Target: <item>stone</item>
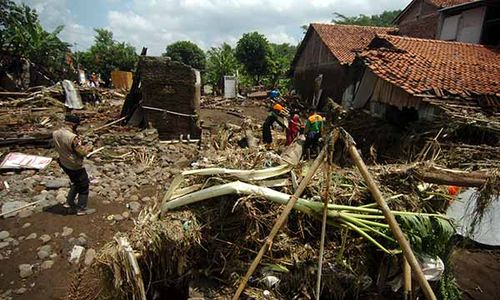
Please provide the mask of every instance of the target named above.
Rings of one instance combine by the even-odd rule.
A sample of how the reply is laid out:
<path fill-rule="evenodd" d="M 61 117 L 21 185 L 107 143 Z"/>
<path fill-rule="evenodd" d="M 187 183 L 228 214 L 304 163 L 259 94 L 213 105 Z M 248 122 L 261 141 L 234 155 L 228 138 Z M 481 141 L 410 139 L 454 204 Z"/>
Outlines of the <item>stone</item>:
<path fill-rule="evenodd" d="M 23 224 L 22 228 L 24 229 L 29 227 L 30 225 L 31 227 L 31 223 L 27 223 Z"/>
<path fill-rule="evenodd" d="M 9 232 L 4 230 L 5 231 L 0 231 L 0 240 L 4 240 L 8 238 L 10 235 L 10 233 Z"/>
<path fill-rule="evenodd" d="M 130 213 L 127 211 L 126 211 L 122 213 L 123 218 L 128 219 L 130 217 Z"/>
<path fill-rule="evenodd" d="M 20 244 L 18 240 L 14 240 L 11 242 L 13 246 L 19 246 L 19 244 Z"/>
<path fill-rule="evenodd" d="M 48 260 L 44 261 L 41 265 L 41 269 L 45 270 L 48 269 L 52 268 L 52 266 L 53 266 L 55 262 L 52 260 Z"/>
<path fill-rule="evenodd" d="M 128 207 L 131 211 L 135 213 L 139 211 L 140 209 L 141 204 L 139 202 L 135 201 L 128 203 Z"/>
<path fill-rule="evenodd" d="M 18 266 L 19 270 L 20 277 L 22 278 L 26 278 L 32 275 L 33 273 L 33 266 L 30 264 L 22 264 Z"/>
<path fill-rule="evenodd" d="M 134 202 L 139 201 L 139 197 L 136 195 L 131 195 L 129 198 L 130 201 Z"/>
<path fill-rule="evenodd" d="M 62 232 L 61 236 L 64 237 L 71 235 L 73 233 L 73 229 L 69 227 L 64 226 L 63 228 L 63 232 Z"/>
<path fill-rule="evenodd" d="M 67 196 L 64 194 L 61 193 L 57 194 L 57 195 L 55 200 L 59 203 L 65 203 L 67 199 Z"/>
<path fill-rule="evenodd" d="M 27 290 L 26 288 L 22 287 L 14 291 L 15 294 L 20 295 L 24 294 Z"/>
<path fill-rule="evenodd" d="M 43 245 L 39 250 L 37 254 L 39 259 L 45 259 L 49 257 L 51 253 L 51 249 L 52 250 L 50 245 Z"/>
<path fill-rule="evenodd" d="M 48 189 L 58 189 L 64 187 L 68 187 L 70 184 L 70 180 L 68 179 L 54 179 L 52 180 L 47 180 L 45 183 L 45 187 Z"/>
<path fill-rule="evenodd" d="M 87 239 L 83 236 L 81 236 L 76 239 L 76 243 L 75 244 L 82 246 L 86 246 L 87 242 Z"/>
<path fill-rule="evenodd" d="M 121 215 L 117 214 L 113 216 L 113 219 L 116 221 L 121 221 L 125 218 Z"/>
<path fill-rule="evenodd" d="M 84 262 L 87 265 L 91 265 L 96 255 L 96 251 L 93 249 L 91 248 L 86 251 Z"/>
<path fill-rule="evenodd" d="M 40 238 L 39 238 L 42 242 L 44 244 L 48 243 L 51 239 L 50 235 L 46 234 L 42 234 L 44 235 L 40 236 Z"/>
<path fill-rule="evenodd" d="M 37 234 L 36 233 L 33 233 L 29 234 L 26 238 L 26 240 L 36 239 L 37 238 Z"/>
<path fill-rule="evenodd" d="M 2 249 L 9 246 L 9 242 L 0 242 L 0 249 Z"/>
<path fill-rule="evenodd" d="M 18 212 L 18 217 L 21 218 L 25 218 L 30 217 L 33 213 L 33 211 L 29 208 L 25 209 L 24 209 Z"/>
<path fill-rule="evenodd" d="M 28 204 L 28 202 L 22 201 L 10 201 L 12 202 L 7 202 L 2 205 L 2 210 L 1 208 L 2 214 L 12 211 Z M 13 212 L 15 213 L 11 213 L 4 215 L 4 218 L 12 217 L 17 215 L 19 213 L 17 212 Z"/>
<path fill-rule="evenodd" d="M 150 202 L 151 200 L 151 198 L 149 197 L 146 197 L 142 198 L 142 201 L 145 202 Z"/>

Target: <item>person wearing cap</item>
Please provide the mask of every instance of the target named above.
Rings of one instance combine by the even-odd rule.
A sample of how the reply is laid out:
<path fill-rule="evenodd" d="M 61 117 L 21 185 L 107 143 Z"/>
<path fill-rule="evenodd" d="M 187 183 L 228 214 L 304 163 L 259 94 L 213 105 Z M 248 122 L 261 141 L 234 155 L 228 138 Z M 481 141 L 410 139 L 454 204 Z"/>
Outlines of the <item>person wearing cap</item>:
<path fill-rule="evenodd" d="M 273 105 L 273 106 L 262 126 L 262 134 L 263 142 L 266 144 L 271 144 L 272 142 L 272 135 L 271 128 L 276 121 L 279 124 L 284 128 L 287 127 L 282 123 L 281 123 L 278 117 L 282 112 L 284 108 L 279 104 L 277 103 Z"/>
<path fill-rule="evenodd" d="M 306 140 L 304 144 L 305 150 L 306 148 L 309 156 L 310 156 L 310 149 L 318 146 L 321 135 L 323 130 L 324 120 L 325 120 L 322 116 L 318 114 L 316 110 L 311 110 L 310 115 L 306 121 L 305 132 Z"/>
<path fill-rule="evenodd" d="M 91 151 L 90 147 L 83 146 L 81 139 L 76 135 L 76 130 L 80 122 L 80 117 L 73 115 L 66 115 L 64 126 L 53 132 L 53 139 L 55 148 L 59 155 L 58 162 L 65 173 L 69 176 L 71 183 L 70 189 L 68 193 L 67 200 L 65 207 L 75 210 L 77 215 L 86 215 L 95 212 L 95 210 L 87 208 L 87 204 L 89 195 L 89 178 L 83 163 L 84 157 Z M 78 194 L 78 203 L 74 202 Z"/>

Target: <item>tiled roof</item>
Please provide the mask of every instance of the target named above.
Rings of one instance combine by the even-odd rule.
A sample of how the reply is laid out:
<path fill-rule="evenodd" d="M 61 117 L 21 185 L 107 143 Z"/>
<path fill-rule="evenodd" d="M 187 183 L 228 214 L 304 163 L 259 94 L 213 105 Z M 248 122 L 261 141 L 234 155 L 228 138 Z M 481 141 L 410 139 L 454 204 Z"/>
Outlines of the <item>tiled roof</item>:
<path fill-rule="evenodd" d="M 442 8 L 450 7 L 463 4 L 473 2 L 477 0 L 426 0 L 430 3 L 431 3 L 436 6 Z"/>
<path fill-rule="evenodd" d="M 477 95 L 495 95 L 500 98 L 500 48 L 493 48 L 480 45 L 434 40 L 421 39 L 387 35 L 378 35 L 372 42 L 367 49 L 360 53 L 360 57 L 375 74 L 387 81 L 402 88 L 410 94 L 420 94 L 424 93 L 441 94 L 436 89 L 455 95 L 464 96 Z"/>
<path fill-rule="evenodd" d="M 377 34 L 386 34 L 396 32 L 398 28 L 386 27 L 376 27 L 352 25 L 328 24 L 313 23 L 311 26 L 317 32 L 321 39 L 335 57 L 339 60 L 341 64 L 351 64 L 355 57 L 353 50 L 357 50 L 366 47 L 375 36 Z"/>

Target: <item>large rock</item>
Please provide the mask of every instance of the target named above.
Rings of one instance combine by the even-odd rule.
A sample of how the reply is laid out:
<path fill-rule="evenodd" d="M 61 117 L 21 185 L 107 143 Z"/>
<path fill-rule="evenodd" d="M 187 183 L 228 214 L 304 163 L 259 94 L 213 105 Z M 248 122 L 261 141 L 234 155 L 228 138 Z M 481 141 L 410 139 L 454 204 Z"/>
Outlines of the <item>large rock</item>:
<path fill-rule="evenodd" d="M 2 214 L 4 214 L 6 213 L 17 209 L 28 204 L 28 202 L 22 201 L 10 201 L 12 202 L 7 202 L 2 205 Z M 15 213 L 11 213 L 4 215 L 4 218 L 12 217 L 17 215 L 20 212 L 13 212 Z"/>
<path fill-rule="evenodd" d="M 64 187 L 68 187 L 70 184 L 70 180 L 68 179 L 54 179 L 52 180 L 47 180 L 45 183 L 45 187 L 48 189 L 58 189 Z"/>
<path fill-rule="evenodd" d="M 96 251 L 93 249 L 91 248 L 86 251 L 84 262 L 87 265 L 91 265 L 96 255 Z"/>
<path fill-rule="evenodd" d="M 64 237 L 71 235 L 73 233 L 73 229 L 69 227 L 64 226 L 63 228 L 63 232 L 62 232 L 61 236 Z"/>
<path fill-rule="evenodd" d="M 10 233 L 9 232 L 4 230 L 5 231 L 0 231 L 0 240 L 4 240 L 10 236 Z"/>
<path fill-rule="evenodd" d="M 26 278 L 32 275 L 33 273 L 33 266 L 30 264 L 22 264 L 18 266 L 21 279 L 22 278 Z"/>
<path fill-rule="evenodd" d="M 131 211 L 135 213 L 139 212 L 141 205 L 139 202 L 135 201 L 128 203 L 128 207 Z"/>
<path fill-rule="evenodd" d="M 54 261 L 52 260 L 48 260 L 44 261 L 41 265 L 41 269 L 45 270 L 48 269 L 52 268 L 53 264 L 54 266 Z"/>
<path fill-rule="evenodd" d="M 37 254 L 40 260 L 41 258 L 42 260 L 48 258 L 50 255 L 52 250 L 50 245 L 43 245 L 39 250 Z"/>

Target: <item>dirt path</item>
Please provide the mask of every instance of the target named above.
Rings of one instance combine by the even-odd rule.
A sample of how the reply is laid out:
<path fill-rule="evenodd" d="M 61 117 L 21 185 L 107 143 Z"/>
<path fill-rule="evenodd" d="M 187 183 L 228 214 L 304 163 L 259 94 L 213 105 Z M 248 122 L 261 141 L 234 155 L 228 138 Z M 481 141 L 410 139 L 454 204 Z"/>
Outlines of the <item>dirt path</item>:
<path fill-rule="evenodd" d="M 490 250 L 458 249 L 452 256 L 453 269 L 459 285 L 463 292 L 463 299 L 498 299 L 500 294 L 500 252 Z"/>

